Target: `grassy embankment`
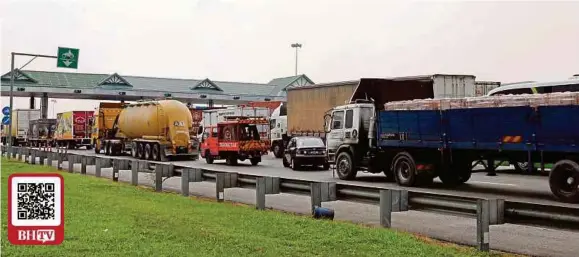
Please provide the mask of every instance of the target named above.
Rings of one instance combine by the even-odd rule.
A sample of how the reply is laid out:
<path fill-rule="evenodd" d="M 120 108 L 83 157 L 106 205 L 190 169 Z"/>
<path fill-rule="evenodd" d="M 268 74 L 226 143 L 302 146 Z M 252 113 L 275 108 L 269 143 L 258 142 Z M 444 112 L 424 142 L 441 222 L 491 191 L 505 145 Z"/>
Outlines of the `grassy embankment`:
<path fill-rule="evenodd" d="M 428 242 L 409 234 L 381 228 L 370 228 L 344 222 L 316 220 L 307 217 L 272 211 L 257 211 L 251 206 L 227 203 L 218 203 L 205 199 L 184 197 L 171 193 L 156 193 L 149 189 L 111 182 L 105 179 L 62 172 L 65 182 L 65 240 L 61 246 L 13 246 L 8 242 L 6 233 L 7 215 L 7 180 L 9 175 L 16 172 L 59 172 L 55 169 L 44 166 L 34 166 L 2 158 L 2 256 L 108 256 L 301 256 L 413 256 L 494 256 L 487 253 L 476 252 L 473 248 L 461 247 L 449 244 Z"/>

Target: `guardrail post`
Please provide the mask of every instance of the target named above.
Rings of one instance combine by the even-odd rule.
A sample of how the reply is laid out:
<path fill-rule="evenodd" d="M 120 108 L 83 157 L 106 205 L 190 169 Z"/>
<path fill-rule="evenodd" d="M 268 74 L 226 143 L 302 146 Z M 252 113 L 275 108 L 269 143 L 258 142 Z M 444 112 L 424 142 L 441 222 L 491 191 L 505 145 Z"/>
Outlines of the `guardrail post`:
<path fill-rule="evenodd" d="M 25 163 L 29 163 L 28 153 L 27 149 L 20 147 L 20 161 L 22 161 L 22 158 Z"/>
<path fill-rule="evenodd" d="M 81 172 L 80 170 L 81 175 L 86 175 L 86 171 L 88 159 L 88 156 L 81 156 Z"/>
<path fill-rule="evenodd" d="M 155 191 L 159 192 L 162 191 L 162 185 L 163 179 L 162 181 L 163 175 L 163 169 L 164 169 L 162 164 L 157 163 L 156 165 L 155 163 Z"/>
<path fill-rule="evenodd" d="M 121 160 L 119 159 L 113 159 L 113 165 L 112 179 L 114 182 L 118 182 L 119 178 L 119 173 L 121 166 Z"/>
<path fill-rule="evenodd" d="M 181 187 L 182 195 L 185 196 L 189 196 L 189 187 L 191 182 L 201 182 L 203 181 L 202 174 L 202 169 L 196 168 L 183 168 L 181 179 Z"/>
<path fill-rule="evenodd" d="M 45 161 L 47 153 L 42 151 L 39 151 L 39 164 L 41 165 L 45 165 Z"/>
<path fill-rule="evenodd" d="M 140 160 L 132 160 L 131 169 L 131 184 L 137 186 L 138 184 L 138 174 L 142 167 L 141 165 L 142 161 Z"/>
<path fill-rule="evenodd" d="M 504 224 L 505 203 L 505 199 L 489 199 L 489 205 L 490 211 L 489 224 L 492 225 L 497 225 Z"/>
<path fill-rule="evenodd" d="M 48 166 L 52 166 L 53 159 L 54 157 L 52 152 L 48 152 L 46 153 L 47 157 L 46 164 Z"/>
<path fill-rule="evenodd" d="M 62 153 L 56 153 L 57 159 L 57 168 L 58 170 L 62 170 L 62 165 L 64 157 Z"/>
<path fill-rule="evenodd" d="M 312 215 L 317 207 L 322 207 L 322 202 L 333 201 L 337 200 L 336 191 L 336 182 L 311 182 L 310 185 L 311 207 Z"/>
<path fill-rule="evenodd" d="M 311 213 L 313 214 L 315 210 L 315 208 L 323 206 L 322 205 L 322 190 L 321 183 L 319 182 L 312 182 L 310 185 L 311 206 Z"/>
<path fill-rule="evenodd" d="M 95 177 L 101 177 L 102 160 L 104 159 L 98 158 L 97 158 L 95 162 Z"/>
<path fill-rule="evenodd" d="M 490 220 L 490 213 L 489 200 L 483 199 L 478 199 L 477 204 L 477 242 L 478 250 L 483 251 L 489 251 L 490 246 L 489 245 L 489 236 L 490 228 L 489 230 Z"/>
<path fill-rule="evenodd" d="M 381 226 L 389 228 L 391 227 L 391 214 L 393 210 L 393 195 L 391 190 L 380 190 L 380 222 Z"/>
<path fill-rule="evenodd" d="M 256 177 L 256 208 L 259 210 L 264 210 L 266 206 L 266 194 L 280 194 L 280 177 Z"/>
<path fill-rule="evenodd" d="M 37 151 L 33 149 L 29 150 L 30 152 L 30 164 L 35 165 L 36 163 L 36 161 Z"/>
<path fill-rule="evenodd" d="M 224 200 L 225 179 L 225 174 L 223 173 L 216 173 L 216 198 L 218 202 L 223 202 Z"/>
<path fill-rule="evenodd" d="M 68 172 L 70 173 L 74 173 L 74 165 L 76 160 L 76 156 L 69 154 L 67 160 L 68 158 Z"/>

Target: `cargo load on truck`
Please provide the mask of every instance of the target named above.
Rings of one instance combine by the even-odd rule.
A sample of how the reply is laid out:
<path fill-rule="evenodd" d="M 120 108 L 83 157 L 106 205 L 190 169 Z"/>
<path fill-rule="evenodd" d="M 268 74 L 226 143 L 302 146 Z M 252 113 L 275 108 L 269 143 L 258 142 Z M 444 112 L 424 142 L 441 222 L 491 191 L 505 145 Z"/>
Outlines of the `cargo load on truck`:
<path fill-rule="evenodd" d="M 56 130 L 56 126 L 57 120 L 55 119 L 38 119 L 30 121 L 28 137 L 28 145 L 33 147 L 46 146 L 55 146 L 54 138 L 54 134 Z"/>
<path fill-rule="evenodd" d="M 505 160 L 512 163 L 529 162 L 554 163 L 549 179 L 551 190 L 560 201 L 579 203 L 579 132 L 579 102 L 578 93 L 564 93 L 544 94 L 539 97 L 524 95 L 448 98 L 421 95 L 419 86 L 423 80 L 412 81 L 391 79 L 380 83 L 366 83 L 366 88 L 358 87 L 349 103 L 331 108 L 326 117 L 327 148 L 328 160 L 332 163 L 340 179 L 353 180 L 360 169 L 373 173 L 384 173 L 388 179 L 394 180 L 401 186 L 417 186 L 430 184 L 437 176 L 446 186 L 456 186 L 467 182 L 470 178 L 474 161 L 485 160 L 492 165 L 497 160 Z M 400 94 L 405 90 L 409 94 Z M 412 95 L 411 91 L 419 92 Z"/>
<path fill-rule="evenodd" d="M 57 119 L 56 130 L 54 136 L 57 146 L 62 147 L 66 147 L 69 149 L 76 149 L 83 146 L 87 149 L 92 149 L 91 138 L 91 132 L 92 130 L 89 122 L 92 118 L 94 111 L 67 111 L 69 112 L 57 113 Z"/>
<path fill-rule="evenodd" d="M 105 122 L 103 126 L 104 131 L 98 134 L 97 138 L 99 149 L 103 149 L 106 155 L 119 155 L 130 152 L 132 157 L 142 159 L 162 161 L 166 161 L 174 157 L 182 157 L 194 160 L 198 159 L 199 154 L 197 146 L 193 144 L 190 135 L 192 124 L 192 114 L 185 104 L 176 100 L 155 100 L 151 101 L 142 101 L 131 104 L 122 105 L 119 112 L 119 106 L 109 106 L 101 105 L 98 111 L 99 115 L 103 114 L 105 120 L 115 117 L 111 128 L 109 123 Z M 106 115 L 108 109 L 109 115 Z"/>
<path fill-rule="evenodd" d="M 260 117 L 269 119 L 270 109 L 265 107 L 254 107 L 242 105 L 238 105 L 240 106 L 230 107 L 223 109 L 203 110 L 203 116 L 200 128 L 198 131 L 200 137 L 203 132 L 210 127 L 215 128 L 218 122 L 222 122 L 226 120 L 225 117 L 229 116 L 234 117 L 253 117 L 255 118 Z M 256 124 L 257 128 L 260 134 L 261 138 L 269 138 L 269 124 Z"/>
<path fill-rule="evenodd" d="M 12 146 L 24 146 L 28 144 L 28 135 L 30 131 L 30 121 L 33 120 L 40 119 L 41 115 L 40 109 L 16 109 L 12 111 L 10 119 L 12 126 L 12 130 L 10 131 L 12 138 Z M 6 129 L 9 129 L 9 126 L 6 126 Z M 8 134 L 5 135 L 8 136 Z"/>

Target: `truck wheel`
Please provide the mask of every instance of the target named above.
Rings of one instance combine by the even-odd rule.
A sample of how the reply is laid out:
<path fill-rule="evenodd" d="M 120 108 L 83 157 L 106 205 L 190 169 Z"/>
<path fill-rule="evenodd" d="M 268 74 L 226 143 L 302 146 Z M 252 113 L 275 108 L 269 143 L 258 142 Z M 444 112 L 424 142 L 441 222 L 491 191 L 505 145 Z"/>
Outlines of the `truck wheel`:
<path fill-rule="evenodd" d="M 131 142 L 131 156 L 134 158 L 138 158 L 138 152 L 137 143 L 135 142 Z"/>
<path fill-rule="evenodd" d="M 439 177 L 443 184 L 449 186 L 458 186 L 463 184 L 467 182 L 471 178 L 472 172 L 472 165 L 470 161 L 465 161 L 461 160 L 447 166 L 443 168 L 440 172 Z"/>
<path fill-rule="evenodd" d="M 160 160 L 161 160 L 160 152 L 160 148 L 159 144 L 155 143 L 154 142 L 152 149 L 152 156 L 153 160 L 159 161 Z"/>
<path fill-rule="evenodd" d="M 105 155 L 111 155 L 111 147 L 110 142 L 106 141 L 104 145 L 105 151 Z"/>
<path fill-rule="evenodd" d="M 282 158 L 283 156 L 283 145 L 282 147 L 281 143 L 277 143 L 274 145 L 273 152 L 275 157 L 278 158 Z"/>
<path fill-rule="evenodd" d="M 393 160 L 394 160 L 394 172 L 396 180 L 399 185 L 406 186 L 414 186 L 416 182 L 417 178 L 416 166 L 415 162 L 410 154 L 406 152 L 401 152 L 396 155 Z"/>
<path fill-rule="evenodd" d="M 343 180 L 354 180 L 357 174 L 357 171 L 355 167 L 351 156 L 348 152 L 344 151 L 339 153 L 337 158 L 336 161 L 336 168 L 339 178 Z"/>
<path fill-rule="evenodd" d="M 231 155 L 227 157 L 226 162 L 227 165 L 237 165 L 237 156 L 235 155 Z"/>
<path fill-rule="evenodd" d="M 205 159 L 207 164 L 213 164 L 214 160 L 212 155 L 211 157 L 210 151 L 208 149 L 205 153 Z"/>
<path fill-rule="evenodd" d="M 137 154 L 139 159 L 145 159 L 145 155 L 144 144 L 142 143 L 137 143 Z"/>
<path fill-rule="evenodd" d="M 570 160 L 563 160 L 556 162 L 549 176 L 549 182 L 550 188 L 552 192 L 556 197 L 565 202 L 572 203 L 579 203 L 579 165 L 576 161 Z"/>
<path fill-rule="evenodd" d="M 145 148 L 144 146 L 145 152 L 144 150 L 145 154 L 144 152 L 145 156 L 145 159 L 150 160 L 154 159 L 152 157 L 152 153 L 151 144 L 149 143 L 145 143 Z"/>
<path fill-rule="evenodd" d="M 257 164 L 261 161 L 260 158 L 251 158 L 250 161 L 253 166 L 259 165 Z"/>

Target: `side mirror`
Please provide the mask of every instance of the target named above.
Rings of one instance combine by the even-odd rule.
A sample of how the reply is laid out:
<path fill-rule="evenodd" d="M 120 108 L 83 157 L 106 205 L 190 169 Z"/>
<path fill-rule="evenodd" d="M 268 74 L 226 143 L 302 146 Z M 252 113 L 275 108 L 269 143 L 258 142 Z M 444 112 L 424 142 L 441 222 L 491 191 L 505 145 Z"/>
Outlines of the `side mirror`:
<path fill-rule="evenodd" d="M 329 113 L 324 115 L 324 132 L 329 133 L 331 130 L 331 113 L 330 115 Z"/>

